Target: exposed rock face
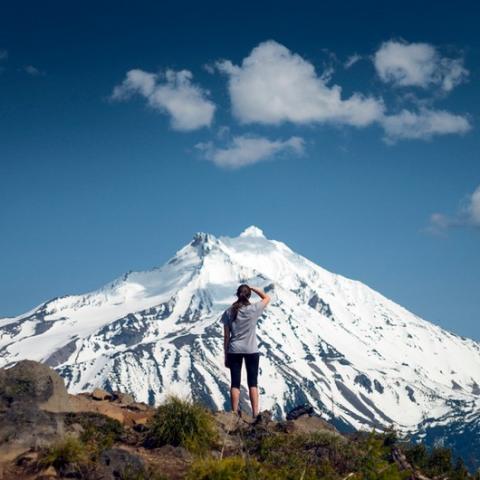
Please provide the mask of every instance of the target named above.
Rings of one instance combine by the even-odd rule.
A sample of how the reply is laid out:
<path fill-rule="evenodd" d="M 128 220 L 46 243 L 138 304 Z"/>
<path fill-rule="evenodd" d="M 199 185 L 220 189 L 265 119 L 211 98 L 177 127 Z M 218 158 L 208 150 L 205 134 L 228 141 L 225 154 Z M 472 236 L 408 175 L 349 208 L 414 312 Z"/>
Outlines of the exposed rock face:
<path fill-rule="evenodd" d="M 96 412 L 117 420 L 126 425 L 133 425 L 139 421 L 146 423 L 153 412 L 153 408 L 135 401 L 130 395 L 120 392 L 113 394 L 97 389 L 90 394 L 69 395 L 62 379 L 55 370 L 44 364 L 24 359 L 9 369 L 0 369 L 0 479 L 2 479 L 2 467 L 29 450 L 48 446 L 61 438 L 67 433 L 71 433 L 72 428 L 65 425 L 65 417 L 67 412 Z M 136 457 L 112 448 L 102 458 L 103 478 L 117 478 L 115 473 L 121 466 L 130 465 L 138 467 Z"/>
<path fill-rule="evenodd" d="M 0 369 L 0 460 L 5 461 L 11 460 L 21 453 L 33 447 L 39 447 L 47 445 L 64 433 L 64 421 L 57 413 L 69 411 L 69 397 L 62 379 L 56 372 L 45 365 L 33 361 L 23 360 L 10 369 Z"/>
<path fill-rule="evenodd" d="M 43 364 L 34 361 L 26 360 L 22 360 L 14 366 L 8 369 L 4 369 L 0 370 L 0 404 L 4 409 L 16 405 L 35 405 L 41 410 L 52 412 L 66 412 L 70 410 L 69 400 L 69 396 L 63 380 L 56 371 Z"/>
<path fill-rule="evenodd" d="M 111 480 L 122 478 L 128 478 L 128 475 L 133 476 L 134 474 L 138 476 L 141 474 L 145 475 L 146 471 L 144 463 L 140 457 L 124 449 L 116 448 L 111 448 L 106 450 L 101 454 L 100 459 L 99 473 L 101 474 L 101 478 Z"/>

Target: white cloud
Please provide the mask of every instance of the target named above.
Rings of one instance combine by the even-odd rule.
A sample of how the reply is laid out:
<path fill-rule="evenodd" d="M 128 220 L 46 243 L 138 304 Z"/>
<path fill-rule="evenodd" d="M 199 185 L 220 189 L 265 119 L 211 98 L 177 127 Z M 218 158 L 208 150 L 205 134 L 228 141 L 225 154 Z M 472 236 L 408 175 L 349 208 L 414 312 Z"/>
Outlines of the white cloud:
<path fill-rule="evenodd" d="M 300 124 L 329 122 L 339 124 L 345 124 L 361 127 L 371 124 L 382 116 L 384 108 L 382 100 L 356 93 L 346 99 L 342 99 L 341 87 L 337 85 L 327 86 L 331 73 L 329 69 L 323 76 L 318 76 L 312 64 L 275 41 L 265 41 L 252 50 L 249 56 L 243 59 L 240 67 L 227 60 L 217 62 L 217 69 L 229 76 L 228 87 L 234 115 L 242 123 L 280 124 L 287 121 Z"/>
<path fill-rule="evenodd" d="M 347 58 L 347 59 L 344 64 L 344 68 L 347 69 L 351 68 L 352 66 L 362 59 L 362 56 L 356 53 Z"/>
<path fill-rule="evenodd" d="M 415 86 L 425 88 L 432 86 L 438 86 L 446 93 L 467 79 L 469 72 L 463 65 L 463 58 L 454 59 L 441 56 L 435 47 L 426 43 L 409 43 L 391 40 L 382 44 L 375 54 L 373 59 L 376 70 L 381 80 L 399 87 Z"/>
<path fill-rule="evenodd" d="M 403 109 L 400 113 L 384 116 L 381 122 L 385 132 L 385 140 L 389 143 L 394 143 L 398 140 L 405 139 L 429 139 L 435 135 L 456 134 L 462 134 L 467 132 L 471 129 L 471 125 L 466 117 L 441 110 L 433 110 L 425 108 L 421 108 L 418 113 Z"/>
<path fill-rule="evenodd" d="M 480 184 L 472 194 L 468 195 L 454 216 L 450 216 L 440 213 L 431 214 L 429 230 L 436 233 L 442 232 L 449 228 L 453 227 L 472 226 L 470 227 L 480 228 Z"/>
<path fill-rule="evenodd" d="M 42 71 L 32 65 L 27 65 L 23 67 L 23 69 L 28 75 L 35 76 L 44 76 L 45 74 L 46 73 Z"/>
<path fill-rule="evenodd" d="M 218 166 L 233 169 L 242 167 L 266 160 L 285 153 L 292 153 L 295 155 L 301 155 L 304 150 L 304 142 L 302 138 L 293 136 L 287 140 L 270 140 L 264 137 L 244 136 L 237 136 L 232 138 L 231 142 L 224 148 L 220 148 L 209 142 L 196 144 L 196 148 L 203 152 L 205 158 L 213 162 Z"/>
<path fill-rule="evenodd" d="M 139 69 L 129 70 L 121 84 L 115 87 L 111 96 L 111 100 L 126 100 L 136 94 L 145 98 L 150 107 L 170 115 L 172 129 L 185 131 L 194 130 L 211 124 L 215 110 L 215 105 L 208 98 L 208 92 L 200 87 L 192 83 L 192 73 L 187 70 L 176 71 L 172 70 L 167 70 L 164 75 L 150 73 Z"/>

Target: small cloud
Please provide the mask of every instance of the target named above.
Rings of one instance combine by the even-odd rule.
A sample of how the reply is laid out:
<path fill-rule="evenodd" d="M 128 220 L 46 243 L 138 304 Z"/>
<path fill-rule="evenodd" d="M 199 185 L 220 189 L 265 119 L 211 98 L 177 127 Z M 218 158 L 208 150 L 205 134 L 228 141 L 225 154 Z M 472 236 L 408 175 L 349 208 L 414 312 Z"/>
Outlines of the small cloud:
<path fill-rule="evenodd" d="M 347 59 L 344 63 L 344 68 L 347 69 L 351 68 L 351 67 L 363 58 L 362 56 L 356 53 L 347 58 Z"/>
<path fill-rule="evenodd" d="M 474 192 L 466 197 L 454 215 L 450 216 L 440 213 L 435 213 L 431 215 L 428 230 L 432 233 L 444 233 L 447 229 L 455 227 L 467 227 L 480 228 L 480 184 Z"/>
<path fill-rule="evenodd" d="M 193 74 L 187 70 L 176 71 L 168 69 L 163 75 L 150 73 L 139 69 L 129 70 L 121 84 L 115 87 L 110 98 L 115 101 L 126 101 L 135 95 L 139 95 L 147 100 L 148 105 L 158 111 L 166 113 L 170 116 L 171 125 L 175 130 L 186 131 L 194 130 L 202 127 L 209 126 L 212 122 L 216 106 L 208 98 L 208 92 L 192 82 Z"/>
<path fill-rule="evenodd" d="M 216 70 L 215 68 L 215 64 L 209 63 L 207 63 L 203 65 L 204 70 L 208 73 L 210 74 L 214 74 Z"/>
<path fill-rule="evenodd" d="M 46 73 L 42 71 L 32 65 L 27 65 L 23 67 L 23 71 L 32 76 L 44 76 L 45 74 Z"/>
<path fill-rule="evenodd" d="M 463 134 L 467 132 L 472 128 L 468 119 L 464 116 L 453 114 L 447 111 L 424 108 L 420 108 L 419 112 L 414 112 L 404 109 L 399 113 L 391 115 L 385 115 L 381 121 L 385 134 L 384 140 L 388 143 L 392 144 L 399 140 L 406 139 L 429 139 L 436 135 L 455 134 Z"/>
<path fill-rule="evenodd" d="M 206 159 L 211 161 L 220 167 L 235 169 L 276 157 L 289 152 L 295 155 L 301 155 L 304 151 L 304 140 L 299 137 L 292 137 L 287 140 L 270 140 L 264 137 L 250 136 L 236 136 L 223 148 L 218 147 L 211 142 L 199 143 L 194 147 L 201 151 Z"/>
<path fill-rule="evenodd" d="M 9 55 L 7 50 L 5 49 L 0 49 L 0 61 L 7 60 Z"/>
<path fill-rule="evenodd" d="M 289 122 L 297 124 L 328 123 L 364 127 L 373 123 L 382 117 L 384 110 L 384 105 L 381 99 L 356 93 L 347 98 L 342 98 L 342 88 L 337 85 L 329 85 L 332 74 L 332 67 L 326 68 L 322 75 L 318 75 L 313 64 L 271 39 L 261 43 L 250 52 L 240 65 L 235 65 L 229 60 L 217 61 L 216 68 L 228 77 L 228 87 L 234 115 L 241 123 L 279 124 Z"/>
<path fill-rule="evenodd" d="M 452 58 L 442 57 L 434 46 L 426 43 L 408 43 L 404 41 L 390 40 L 382 44 L 373 57 L 374 66 L 381 80 L 397 87 L 414 87 L 427 88 L 431 86 L 437 86 L 445 92 L 449 92 L 458 85 L 468 79 L 469 71 L 463 66 L 463 58 Z"/>

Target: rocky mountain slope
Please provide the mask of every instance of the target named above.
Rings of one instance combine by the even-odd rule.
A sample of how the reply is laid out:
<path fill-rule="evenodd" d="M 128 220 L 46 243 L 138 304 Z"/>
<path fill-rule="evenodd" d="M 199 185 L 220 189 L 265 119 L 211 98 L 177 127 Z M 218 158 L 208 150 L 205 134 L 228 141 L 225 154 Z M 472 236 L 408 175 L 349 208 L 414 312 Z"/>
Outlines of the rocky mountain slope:
<path fill-rule="evenodd" d="M 312 411 L 306 412 L 304 408 L 290 411 L 287 420 L 272 421 L 271 412 L 265 409 L 255 421 L 250 417 L 222 411 L 211 411 L 196 403 L 172 396 L 156 408 L 137 402 L 128 394 L 97 389 L 90 393 L 68 394 L 62 379 L 53 369 L 34 361 L 24 360 L 7 369 L 0 369 L 0 480 L 49 480 L 75 478 L 91 480 L 206 480 L 214 478 L 278 480 L 298 478 L 309 480 L 327 477 L 332 480 L 357 479 L 386 480 L 446 480 L 479 480 L 480 471 L 470 475 L 461 459 L 454 458 L 450 450 L 440 447 L 427 451 L 423 445 L 400 441 L 395 431 L 342 434 Z"/>
<path fill-rule="evenodd" d="M 237 284 L 245 282 L 264 287 L 274 298 L 258 323 L 259 348 L 262 354 L 259 380 L 262 408 L 270 409 L 278 419 L 298 403 L 309 402 L 340 430 L 347 430 L 394 424 L 401 430 L 435 442 L 451 443 L 453 436 L 479 449 L 480 387 L 480 343 L 456 335 L 422 319 L 361 283 L 327 271 L 293 251 L 284 243 L 266 238 L 259 228 L 251 226 L 234 239 L 199 232 L 163 266 L 146 272 L 131 272 L 94 292 L 53 299 L 18 317 L 0 319 L 0 366 L 7 366 L 26 358 L 43 362 L 55 368 L 64 379 L 71 394 L 99 387 L 130 392 L 139 400 L 152 404 L 159 403 L 170 393 L 189 395 L 213 408 L 228 407 L 229 372 L 223 365 L 223 332 L 220 315 L 232 303 Z"/>

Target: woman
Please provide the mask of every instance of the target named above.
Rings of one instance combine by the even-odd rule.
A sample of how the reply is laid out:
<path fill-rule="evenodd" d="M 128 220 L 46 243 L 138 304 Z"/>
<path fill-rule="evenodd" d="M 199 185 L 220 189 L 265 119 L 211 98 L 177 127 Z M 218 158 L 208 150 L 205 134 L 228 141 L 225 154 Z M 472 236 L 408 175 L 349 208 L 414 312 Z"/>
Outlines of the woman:
<path fill-rule="evenodd" d="M 242 283 L 236 291 L 237 301 L 222 314 L 222 321 L 224 328 L 224 338 L 225 366 L 230 369 L 231 379 L 231 406 L 233 411 L 240 414 L 239 407 L 241 373 L 243 359 L 245 359 L 248 386 L 253 418 L 259 416 L 259 397 L 257 383 L 259 360 L 259 353 L 256 335 L 256 323 L 271 298 L 261 290 Z M 249 301 L 252 290 L 262 299 L 254 304 Z"/>

